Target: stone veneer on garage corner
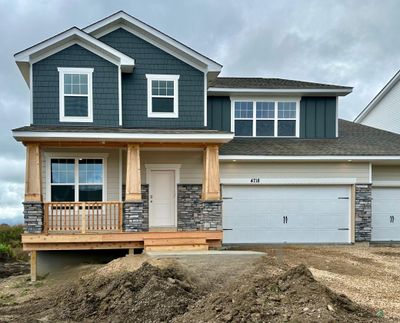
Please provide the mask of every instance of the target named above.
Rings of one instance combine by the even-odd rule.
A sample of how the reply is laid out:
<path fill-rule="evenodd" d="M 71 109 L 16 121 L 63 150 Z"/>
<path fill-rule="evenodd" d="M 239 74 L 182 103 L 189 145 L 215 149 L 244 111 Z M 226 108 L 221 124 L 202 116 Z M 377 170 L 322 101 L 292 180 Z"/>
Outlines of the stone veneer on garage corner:
<path fill-rule="evenodd" d="M 24 232 L 30 234 L 38 234 L 42 233 L 44 222 L 43 224 L 44 214 L 43 203 L 39 202 L 23 202 L 24 208 Z"/>
<path fill-rule="evenodd" d="M 177 229 L 181 231 L 202 230 L 222 230 L 222 201 L 203 201 L 201 198 L 202 188 L 202 184 L 179 184 L 177 190 Z"/>
<path fill-rule="evenodd" d="M 123 202 L 123 231 L 130 232 L 134 232 L 149 231 L 149 199 L 148 201 L 149 185 L 142 185 L 141 189 L 142 197 L 142 201 L 136 202 Z"/>
<path fill-rule="evenodd" d="M 355 187 L 355 241 L 358 242 L 367 241 L 371 241 L 371 235 L 372 207 L 372 193 L 370 184 L 356 184 Z"/>

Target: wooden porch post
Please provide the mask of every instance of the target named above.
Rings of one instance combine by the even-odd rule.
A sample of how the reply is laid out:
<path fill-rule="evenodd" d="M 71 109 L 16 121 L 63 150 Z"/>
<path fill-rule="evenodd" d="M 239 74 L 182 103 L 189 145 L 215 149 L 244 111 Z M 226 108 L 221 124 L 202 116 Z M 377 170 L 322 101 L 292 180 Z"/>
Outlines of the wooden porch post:
<path fill-rule="evenodd" d="M 32 250 L 30 253 L 30 264 L 31 276 L 31 280 L 32 282 L 36 282 L 37 280 L 37 252 L 36 250 Z"/>
<path fill-rule="evenodd" d="M 208 201 L 220 200 L 220 182 L 219 159 L 219 145 L 208 145 L 205 149 L 203 155 L 203 175 L 202 198 L 203 200 Z"/>
<path fill-rule="evenodd" d="M 41 183 L 41 176 L 40 153 L 40 148 L 39 144 L 35 144 L 28 143 L 26 146 L 26 163 L 25 186 L 25 202 L 42 202 Z"/>
<path fill-rule="evenodd" d="M 137 144 L 128 144 L 127 151 L 127 159 L 126 182 L 126 192 L 125 201 L 141 201 L 142 198 L 141 193 L 141 181 L 140 158 L 140 146 Z"/>

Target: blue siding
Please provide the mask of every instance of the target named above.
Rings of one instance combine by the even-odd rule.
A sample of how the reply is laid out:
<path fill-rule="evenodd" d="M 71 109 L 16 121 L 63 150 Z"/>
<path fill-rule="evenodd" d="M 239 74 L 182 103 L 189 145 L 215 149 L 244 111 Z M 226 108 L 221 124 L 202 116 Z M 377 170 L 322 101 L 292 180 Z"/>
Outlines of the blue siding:
<path fill-rule="evenodd" d="M 336 97 L 302 97 L 300 109 L 300 137 L 303 138 L 336 138 Z"/>
<path fill-rule="evenodd" d="M 222 97 L 209 96 L 207 100 L 207 125 L 209 129 L 225 131 L 231 131 L 231 104 L 230 97 Z"/>
<path fill-rule="evenodd" d="M 100 38 L 101 41 L 109 45 L 135 59 L 135 67 L 132 74 L 123 74 L 122 80 L 123 124 L 126 127 L 151 127 L 174 128 L 200 128 L 204 126 L 204 73 L 198 70 L 169 54 L 138 37 L 123 29 L 118 29 Z M 180 75 L 179 83 L 179 118 L 147 118 L 147 80 L 145 74 L 167 74 Z"/>
<path fill-rule="evenodd" d="M 33 124 L 38 125 L 54 125 L 58 124 L 73 125 L 118 126 L 119 119 L 118 102 L 118 67 L 115 65 L 78 45 L 73 45 L 32 65 L 33 66 Z M 73 123 L 59 122 L 59 76 L 58 67 L 75 67 L 94 68 L 93 77 L 93 123 Z"/>

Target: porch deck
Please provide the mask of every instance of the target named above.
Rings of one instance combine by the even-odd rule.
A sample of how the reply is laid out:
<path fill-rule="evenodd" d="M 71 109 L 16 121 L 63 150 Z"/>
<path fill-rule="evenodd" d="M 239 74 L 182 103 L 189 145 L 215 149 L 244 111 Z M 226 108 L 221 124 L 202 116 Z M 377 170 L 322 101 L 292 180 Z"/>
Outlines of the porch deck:
<path fill-rule="evenodd" d="M 223 231 L 172 231 L 166 232 L 114 232 L 92 233 L 64 233 L 42 234 L 22 234 L 22 241 L 24 250 L 29 251 L 69 250 L 83 250 L 106 249 L 126 249 L 145 248 L 147 244 L 148 246 L 160 245 L 169 246 L 178 250 L 180 245 L 187 249 L 188 245 L 197 246 L 201 244 L 206 244 L 207 248 L 214 248 L 220 246 L 222 239 Z M 160 243 L 155 243 L 156 239 Z"/>

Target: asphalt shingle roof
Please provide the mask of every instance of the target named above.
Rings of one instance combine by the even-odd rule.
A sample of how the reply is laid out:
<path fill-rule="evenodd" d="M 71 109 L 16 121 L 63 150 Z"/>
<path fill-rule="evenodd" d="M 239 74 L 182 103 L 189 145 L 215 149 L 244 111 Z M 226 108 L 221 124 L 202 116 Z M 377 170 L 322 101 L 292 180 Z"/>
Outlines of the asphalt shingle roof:
<path fill-rule="evenodd" d="M 212 85 L 212 87 L 219 88 L 231 88 L 264 89 L 347 89 L 351 91 L 352 87 L 318 83 L 300 81 L 276 78 L 257 78 L 235 77 L 218 77 Z"/>
<path fill-rule="evenodd" d="M 339 120 L 339 137 L 331 139 L 308 139 L 286 138 L 236 138 L 221 147 L 220 151 L 220 155 L 244 155 L 287 156 L 400 156 L 400 135 L 382 130 L 347 121 L 343 120 Z"/>

